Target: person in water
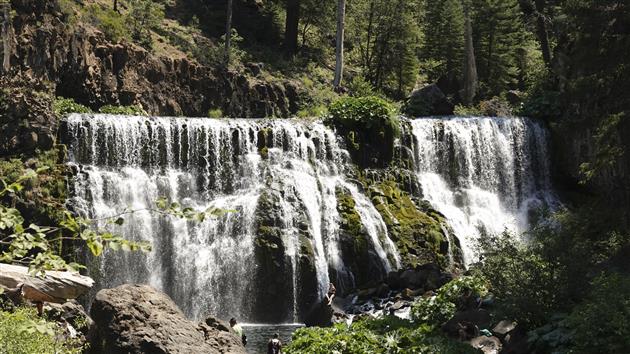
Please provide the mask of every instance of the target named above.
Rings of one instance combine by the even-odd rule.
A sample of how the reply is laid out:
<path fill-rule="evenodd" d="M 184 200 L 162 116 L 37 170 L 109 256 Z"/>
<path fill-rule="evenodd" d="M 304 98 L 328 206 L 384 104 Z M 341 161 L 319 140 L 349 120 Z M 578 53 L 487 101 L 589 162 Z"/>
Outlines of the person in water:
<path fill-rule="evenodd" d="M 329 283 L 329 288 L 327 293 L 325 296 L 327 300 L 327 305 L 330 306 L 331 306 L 336 293 L 336 289 L 333 283 Z"/>
<path fill-rule="evenodd" d="M 268 345 L 268 349 L 267 354 L 281 354 L 282 348 L 282 343 L 279 338 L 279 333 L 274 333 L 273 338 L 269 340 Z"/>
<path fill-rule="evenodd" d="M 235 318 L 231 318 L 229 323 L 231 328 L 234 332 L 240 338 L 241 338 L 243 345 L 247 345 L 247 337 L 244 335 L 242 327 L 240 324 L 238 324 Z"/>

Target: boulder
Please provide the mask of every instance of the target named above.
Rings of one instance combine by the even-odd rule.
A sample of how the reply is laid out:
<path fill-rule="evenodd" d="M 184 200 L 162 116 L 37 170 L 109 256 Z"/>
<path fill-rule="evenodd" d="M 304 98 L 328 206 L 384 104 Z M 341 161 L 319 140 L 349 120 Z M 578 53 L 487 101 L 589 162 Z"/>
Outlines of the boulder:
<path fill-rule="evenodd" d="M 388 274 L 385 281 L 389 286 L 392 289 L 400 289 L 404 287 L 400 278 L 400 273 L 397 271 L 392 271 L 388 273 Z"/>
<path fill-rule="evenodd" d="M 335 311 L 333 307 L 329 306 L 323 301 L 318 304 L 314 306 L 312 310 L 308 312 L 304 320 L 305 325 L 308 327 L 316 326 L 321 327 L 327 327 L 332 325 L 333 321 L 333 316 Z"/>
<path fill-rule="evenodd" d="M 234 333 L 218 329 L 207 324 L 215 324 L 219 321 L 206 319 L 205 323 L 197 324 L 187 319 L 173 301 L 166 295 L 147 285 L 134 285 L 126 284 L 115 288 L 102 290 L 97 293 L 91 309 L 91 315 L 98 327 L 98 339 L 92 342 L 94 352 L 105 353 L 220 353 L 246 354 L 240 340 Z"/>
<path fill-rule="evenodd" d="M 405 270 L 400 276 L 400 280 L 403 286 L 407 288 L 414 289 L 421 289 L 426 281 L 426 277 L 425 274 L 409 269 L 411 270 Z"/>
<path fill-rule="evenodd" d="M 474 309 L 471 310 L 456 312 L 453 317 L 442 326 L 442 330 L 450 335 L 457 336 L 460 328 L 459 324 L 469 323 L 475 325 L 479 329 L 488 328 L 491 322 L 490 314 L 487 310 L 481 309 Z"/>
<path fill-rule="evenodd" d="M 403 110 L 405 114 L 415 117 L 437 115 L 452 115 L 454 112 L 454 106 L 442 91 L 436 84 L 431 84 L 420 89 L 414 90 L 408 98 Z"/>
<path fill-rule="evenodd" d="M 479 336 L 480 337 L 473 338 L 470 342 L 470 344 L 473 348 L 481 350 L 485 354 L 500 354 L 502 346 L 500 341 L 497 337 L 493 337 Z"/>
<path fill-rule="evenodd" d="M 496 324 L 492 330 L 493 333 L 502 337 L 504 336 L 515 329 L 517 324 L 515 322 L 507 320 L 502 320 L 497 324 Z"/>

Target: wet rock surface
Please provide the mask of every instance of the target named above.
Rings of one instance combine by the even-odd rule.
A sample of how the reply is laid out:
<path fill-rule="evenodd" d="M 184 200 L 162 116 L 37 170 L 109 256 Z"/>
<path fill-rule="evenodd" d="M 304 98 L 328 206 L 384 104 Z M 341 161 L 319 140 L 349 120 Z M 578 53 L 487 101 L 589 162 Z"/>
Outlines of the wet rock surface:
<path fill-rule="evenodd" d="M 131 285 L 127 284 L 111 289 L 104 289 L 97 294 L 91 310 L 91 314 L 98 327 L 98 339 L 93 342 L 93 351 L 104 353 L 222 353 L 245 354 L 245 350 L 236 335 L 231 332 L 225 331 L 225 326 L 216 326 L 217 321 L 208 321 L 198 324 L 186 319 L 183 314 L 171 299 L 167 296 L 146 285 Z"/>

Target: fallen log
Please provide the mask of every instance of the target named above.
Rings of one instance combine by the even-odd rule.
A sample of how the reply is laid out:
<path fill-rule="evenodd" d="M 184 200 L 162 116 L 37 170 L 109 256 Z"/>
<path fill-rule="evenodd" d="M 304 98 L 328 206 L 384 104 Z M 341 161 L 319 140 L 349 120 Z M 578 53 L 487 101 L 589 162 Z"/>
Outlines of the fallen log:
<path fill-rule="evenodd" d="M 70 299 L 74 299 L 88 292 L 94 284 L 94 280 L 89 277 L 81 275 L 75 272 L 61 271 L 46 271 L 43 277 L 30 275 L 27 267 L 5 264 L 0 263 L 0 286 L 8 289 L 17 288 L 21 285 L 22 295 L 25 299 L 35 302 L 44 302 L 63 303 Z"/>

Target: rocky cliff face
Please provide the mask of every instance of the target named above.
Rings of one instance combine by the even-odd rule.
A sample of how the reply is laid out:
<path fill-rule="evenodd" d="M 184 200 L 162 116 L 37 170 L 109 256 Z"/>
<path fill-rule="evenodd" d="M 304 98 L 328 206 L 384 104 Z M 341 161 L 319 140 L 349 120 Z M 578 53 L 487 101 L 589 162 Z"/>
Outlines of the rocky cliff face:
<path fill-rule="evenodd" d="M 290 81 L 270 83 L 244 73 L 204 66 L 188 59 L 175 59 L 157 56 L 140 47 L 130 43 L 110 43 L 101 32 L 87 24 L 80 23 L 69 25 L 67 15 L 63 14 L 56 0 L 12 0 L 10 4 L 11 10 L 10 23 L 2 33 L 1 57 L 7 59 L 2 72 L 2 77 L 12 77 L 19 74 L 27 78 L 52 83 L 50 92 L 58 96 L 73 98 L 78 102 L 96 109 L 104 105 L 140 105 L 151 114 L 165 116 L 205 116 L 209 109 L 219 108 L 228 117 L 286 117 L 297 111 L 298 87 Z M 55 121 L 40 122 L 29 117 L 29 112 L 14 112 L 14 116 L 4 113 L 5 120 L 12 120 L 16 126 L 22 118 L 55 129 Z"/>
<path fill-rule="evenodd" d="M 598 196 L 605 201 L 606 205 L 620 212 L 619 217 L 623 219 L 626 227 L 630 225 L 630 154 L 625 153 L 615 159 L 613 164 L 603 166 L 584 186 L 578 184 L 583 178 L 580 167 L 582 163 L 596 160 L 598 153 L 596 138 L 597 128 L 584 121 L 566 123 L 560 127 L 552 128 L 553 140 L 554 164 L 558 185 L 565 189 L 585 188 L 588 193 Z M 624 121 L 619 124 L 609 138 L 616 141 L 623 151 L 630 151 L 630 122 Z"/>

